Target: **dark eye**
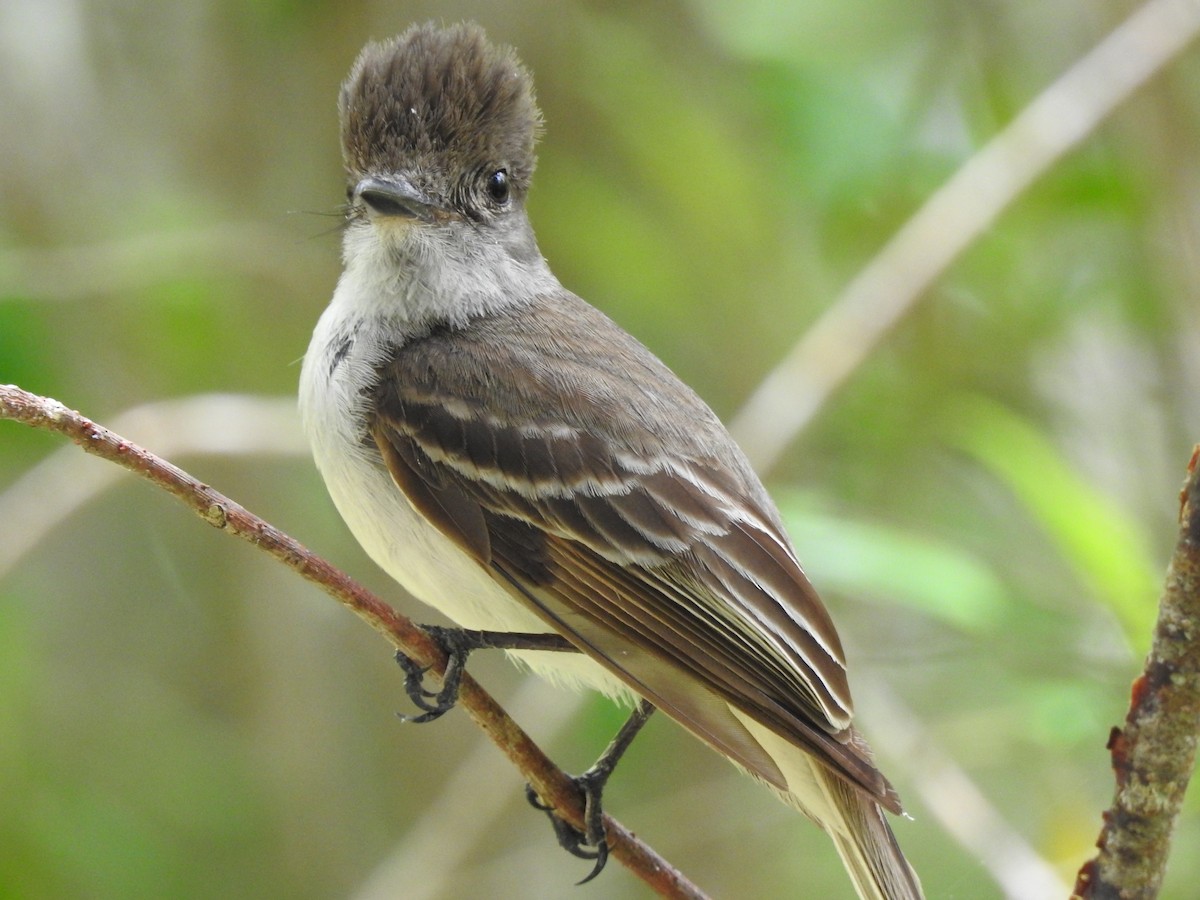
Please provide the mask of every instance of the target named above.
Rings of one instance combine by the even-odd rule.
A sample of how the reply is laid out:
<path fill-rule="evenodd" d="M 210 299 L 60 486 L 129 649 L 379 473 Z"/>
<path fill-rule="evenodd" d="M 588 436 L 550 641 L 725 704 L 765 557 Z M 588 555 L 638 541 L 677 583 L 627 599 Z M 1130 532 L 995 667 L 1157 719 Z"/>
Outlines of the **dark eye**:
<path fill-rule="evenodd" d="M 496 204 L 503 204 L 508 200 L 510 192 L 509 182 L 506 170 L 501 169 L 492 173 L 488 178 L 486 184 L 486 189 L 489 196 Z"/>

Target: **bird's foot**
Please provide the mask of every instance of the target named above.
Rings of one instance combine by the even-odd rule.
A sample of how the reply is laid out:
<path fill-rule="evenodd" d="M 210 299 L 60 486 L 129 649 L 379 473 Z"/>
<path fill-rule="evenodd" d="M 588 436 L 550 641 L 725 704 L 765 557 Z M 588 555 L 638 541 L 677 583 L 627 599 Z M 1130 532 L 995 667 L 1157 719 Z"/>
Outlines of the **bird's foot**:
<path fill-rule="evenodd" d="M 545 803 L 530 784 L 526 786 L 527 800 L 536 808 L 546 812 L 550 819 L 560 846 L 576 857 L 595 861 L 591 872 L 577 884 L 581 885 L 594 879 L 604 869 L 609 854 L 602 804 L 602 793 L 617 764 L 656 707 L 643 699 L 601 756 L 585 773 L 571 779 L 579 791 L 583 800 L 583 819 L 584 827 L 582 831 L 560 817 L 552 806 Z"/>
<path fill-rule="evenodd" d="M 452 709 L 456 703 L 467 658 L 472 651 L 482 649 L 536 650 L 567 652 L 578 652 L 576 648 L 558 634 L 544 634 L 497 632 L 423 625 L 422 629 L 440 646 L 447 657 L 447 663 L 441 678 L 441 688 L 435 692 L 425 689 L 424 681 L 430 667 L 419 664 L 401 651 L 396 652 L 395 659 L 405 673 L 405 689 L 410 700 L 423 712 L 417 715 L 398 714 L 401 721 L 418 724 L 433 721 Z"/>

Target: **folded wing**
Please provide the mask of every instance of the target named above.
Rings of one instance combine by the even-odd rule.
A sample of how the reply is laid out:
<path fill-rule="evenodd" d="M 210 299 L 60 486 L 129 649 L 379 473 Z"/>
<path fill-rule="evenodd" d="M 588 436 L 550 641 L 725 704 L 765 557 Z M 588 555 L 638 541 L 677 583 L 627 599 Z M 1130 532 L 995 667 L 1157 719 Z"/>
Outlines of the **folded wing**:
<path fill-rule="evenodd" d="M 427 335 L 398 349 L 382 369 L 370 433 L 395 481 L 414 506 L 551 626 L 672 717 L 770 784 L 787 787 L 774 764 L 727 708 L 731 704 L 818 758 L 889 809 L 900 809 L 894 793 L 852 735 L 850 699 L 842 650 L 832 623 L 797 560 L 769 500 L 742 455 L 710 410 L 659 361 L 601 314 L 569 295 L 478 324 Z M 604 339 L 536 345 L 526 316 L 575 316 L 553 333 Z"/>

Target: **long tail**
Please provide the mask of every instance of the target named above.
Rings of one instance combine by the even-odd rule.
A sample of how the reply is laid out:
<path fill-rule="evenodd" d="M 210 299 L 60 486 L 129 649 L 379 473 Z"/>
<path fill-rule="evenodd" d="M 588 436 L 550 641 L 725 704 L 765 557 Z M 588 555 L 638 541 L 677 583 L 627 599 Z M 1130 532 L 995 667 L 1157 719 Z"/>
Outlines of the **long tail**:
<path fill-rule="evenodd" d="M 918 877 L 905 858 L 887 821 L 885 811 L 870 797 L 804 751 L 731 706 L 733 713 L 770 757 L 787 784 L 787 790 L 775 789 L 783 801 L 803 813 L 830 835 L 861 900 L 923 900 L 924 895 Z M 851 739 L 860 745 L 864 753 L 870 753 L 859 735 L 852 733 Z"/>
<path fill-rule="evenodd" d="M 882 808 L 842 779 L 817 764 L 817 770 L 830 799 L 837 810 L 840 821 L 819 822 L 830 835 L 859 896 L 865 900 L 920 900 L 924 897 L 918 877 L 903 855 Z"/>

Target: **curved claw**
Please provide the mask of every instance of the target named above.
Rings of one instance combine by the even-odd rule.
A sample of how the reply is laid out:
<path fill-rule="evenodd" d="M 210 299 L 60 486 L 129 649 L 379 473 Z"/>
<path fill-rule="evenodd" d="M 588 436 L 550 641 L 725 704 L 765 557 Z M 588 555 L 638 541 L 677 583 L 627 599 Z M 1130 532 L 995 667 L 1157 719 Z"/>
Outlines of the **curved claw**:
<path fill-rule="evenodd" d="M 408 697 L 423 713 L 416 715 L 396 714 L 402 722 L 421 724 L 435 720 L 453 708 L 456 703 L 467 656 L 471 648 L 462 646 L 446 638 L 446 630 L 428 628 L 443 646 L 448 658 L 440 690 L 435 692 L 424 688 L 424 678 L 430 668 L 418 664 L 399 650 L 395 655 L 396 660 L 405 673 L 405 690 Z"/>
<path fill-rule="evenodd" d="M 597 845 L 597 849 L 594 855 L 595 860 L 595 864 L 591 872 L 581 880 L 575 883 L 576 886 L 580 886 L 589 882 L 599 875 L 606 865 L 608 857 L 608 848 L 607 843 L 603 841 Z"/>
<path fill-rule="evenodd" d="M 476 649 L 506 649 L 535 650 L 551 652 L 579 652 L 564 638 L 554 633 L 517 633 L 484 631 L 423 625 L 422 629 L 439 645 L 448 658 L 440 691 L 430 691 L 423 686 L 428 667 L 419 665 L 401 651 L 396 651 L 395 658 L 405 673 L 405 688 L 407 696 L 424 713 L 413 716 L 398 714 L 400 721 L 418 723 L 433 721 L 453 708 L 457 701 L 462 676 L 468 655 Z"/>
<path fill-rule="evenodd" d="M 590 770 L 582 775 L 571 779 L 583 795 L 587 830 L 581 831 L 557 815 L 553 808 L 545 803 L 530 785 L 526 784 L 526 797 L 531 806 L 546 813 L 550 820 L 560 847 L 577 858 L 596 861 L 591 872 L 575 885 L 581 885 L 593 880 L 604 868 L 608 860 L 609 850 L 604 834 L 603 815 L 600 796 L 605 778 L 597 778 L 595 772 Z"/>
<path fill-rule="evenodd" d="M 526 798 L 534 808 L 544 811 L 549 816 L 560 846 L 576 857 L 595 860 L 595 864 L 591 872 L 577 884 L 581 885 L 594 879 L 605 867 L 609 853 L 604 824 L 604 816 L 601 802 L 603 789 L 621 757 L 654 711 L 654 706 L 645 700 L 640 700 L 629 718 L 595 764 L 580 776 L 571 779 L 580 792 L 584 801 L 584 820 L 585 828 L 582 832 L 558 816 L 554 810 L 541 799 L 530 785 L 526 785 Z"/>
<path fill-rule="evenodd" d="M 553 808 L 549 805 L 544 803 L 530 783 L 525 783 L 525 791 L 527 802 L 535 809 L 546 812 L 551 812 Z"/>

